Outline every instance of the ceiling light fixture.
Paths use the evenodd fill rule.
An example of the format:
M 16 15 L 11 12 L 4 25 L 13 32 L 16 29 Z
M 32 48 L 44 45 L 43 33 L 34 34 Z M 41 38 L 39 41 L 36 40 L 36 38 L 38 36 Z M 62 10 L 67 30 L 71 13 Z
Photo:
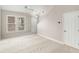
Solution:
M 25 6 L 24 8 L 32 11 L 35 10 L 30 7 L 30 6 Z

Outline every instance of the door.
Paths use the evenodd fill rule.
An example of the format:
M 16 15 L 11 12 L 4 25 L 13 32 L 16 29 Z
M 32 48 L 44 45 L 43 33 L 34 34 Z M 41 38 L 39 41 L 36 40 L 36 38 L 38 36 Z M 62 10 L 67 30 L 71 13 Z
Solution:
M 64 17 L 64 39 L 65 43 L 66 43 L 74 47 L 79 48 L 79 12 L 68 12 L 70 13 L 65 13 L 63 17 Z
M 1 39 L 1 7 L 0 9 L 0 41 Z

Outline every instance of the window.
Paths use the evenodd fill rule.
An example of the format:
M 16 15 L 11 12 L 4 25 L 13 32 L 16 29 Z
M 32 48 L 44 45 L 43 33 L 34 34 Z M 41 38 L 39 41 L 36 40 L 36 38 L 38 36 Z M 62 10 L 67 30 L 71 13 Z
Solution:
M 24 30 L 24 17 L 18 17 L 18 30 Z
M 8 16 L 8 24 L 6 25 L 8 25 L 7 29 L 9 30 L 7 31 L 15 31 L 15 17 L 13 16 Z
M 25 17 L 23 16 L 15 16 L 17 17 L 9 15 L 8 17 L 7 15 L 7 32 L 18 32 L 26 30 L 25 29 Z

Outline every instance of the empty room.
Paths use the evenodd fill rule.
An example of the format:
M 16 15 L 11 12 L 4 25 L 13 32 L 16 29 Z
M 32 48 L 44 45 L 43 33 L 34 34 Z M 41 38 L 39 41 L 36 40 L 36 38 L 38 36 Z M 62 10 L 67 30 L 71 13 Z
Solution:
M 79 53 L 79 5 L 0 5 L 0 53 Z

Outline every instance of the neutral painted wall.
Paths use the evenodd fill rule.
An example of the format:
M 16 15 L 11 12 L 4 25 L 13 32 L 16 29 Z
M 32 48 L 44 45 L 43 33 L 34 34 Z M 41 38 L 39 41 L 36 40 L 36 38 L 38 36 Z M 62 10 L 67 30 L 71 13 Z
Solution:
M 32 33 L 37 34 L 37 22 L 38 24 L 37 20 L 38 21 L 37 17 L 33 16 L 32 17 L 31 21 L 32 19 L 31 24 L 32 22 L 31 27 L 32 28 L 31 31 Z
M 40 21 L 38 25 L 38 34 L 42 34 L 43 35 L 48 36 L 57 40 L 63 41 L 63 31 L 64 33 L 63 26 L 63 19 L 62 15 L 67 12 L 69 12 L 79 10 L 79 6 L 74 5 L 76 6 L 72 5 L 73 6 L 67 5 L 68 6 L 64 5 L 61 5 L 63 6 L 59 5 L 59 6 L 50 6 L 53 7 L 50 11 L 51 12 L 49 12 L 45 15 L 41 17 L 40 16 Z M 60 24 L 58 24 L 59 19 L 61 21 L 62 19 L 62 23 Z
M 6 38 L 19 36 L 29 34 L 31 33 L 31 15 L 26 13 L 16 12 L 4 10 L 2 10 L 2 37 L 3 39 Z M 6 32 L 6 15 L 11 15 L 22 16 L 26 16 L 27 20 L 26 18 L 26 31 L 19 32 L 9 33 Z

